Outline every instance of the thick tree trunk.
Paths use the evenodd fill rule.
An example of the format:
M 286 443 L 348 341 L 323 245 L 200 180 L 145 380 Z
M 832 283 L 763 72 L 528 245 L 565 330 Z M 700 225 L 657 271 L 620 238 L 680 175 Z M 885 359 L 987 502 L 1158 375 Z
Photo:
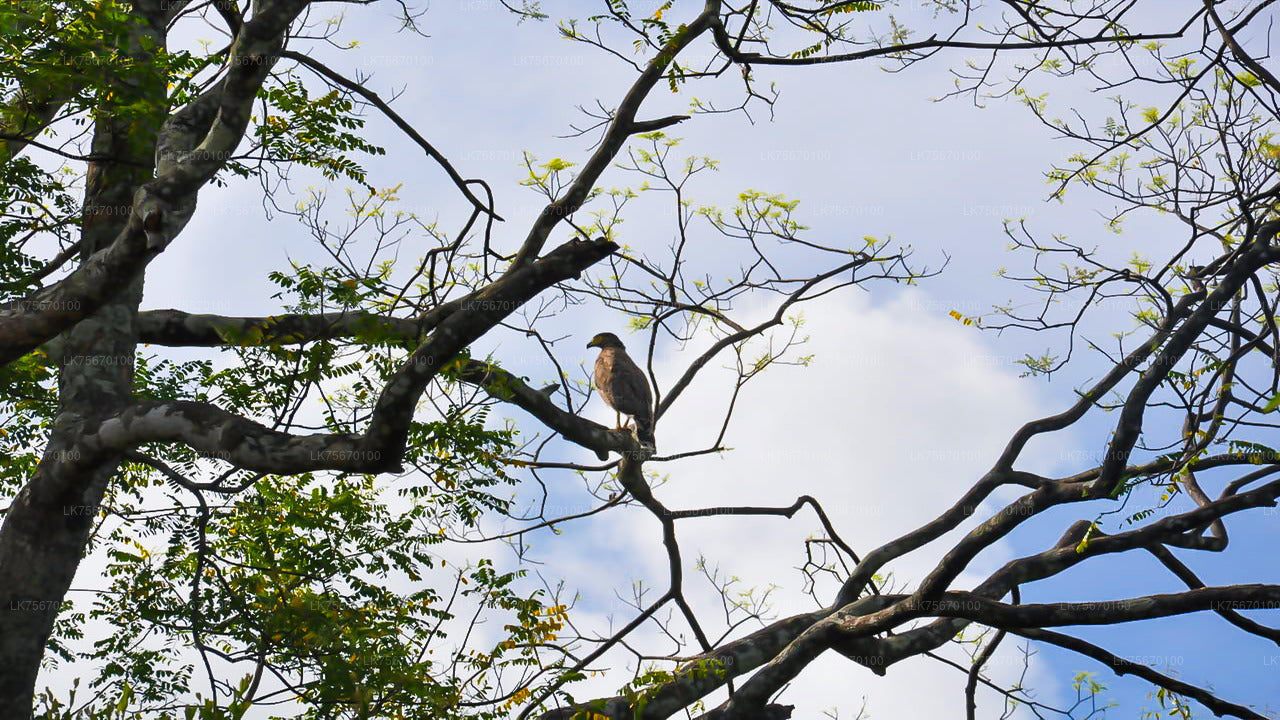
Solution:
M 134 360 L 137 341 L 137 313 L 142 291 L 141 278 L 125 286 L 113 300 L 63 335 L 59 362 L 59 413 L 38 470 L 14 500 L 0 530 L 0 718 L 16 720 L 31 717 L 37 675 L 58 610 L 73 579 L 111 479 L 118 468 L 119 458 L 91 458 L 78 447 L 77 429 L 84 419 L 118 410 L 132 401 Z M 120 50 L 136 60 L 132 72 L 121 74 L 118 68 L 102 68 L 113 89 L 101 94 L 92 147 L 95 161 L 90 164 L 84 196 L 82 260 L 111 244 L 127 221 L 135 190 L 152 177 L 157 133 L 166 111 L 166 85 L 146 47 L 164 48 L 164 24 L 158 16 L 132 27 L 127 47 Z

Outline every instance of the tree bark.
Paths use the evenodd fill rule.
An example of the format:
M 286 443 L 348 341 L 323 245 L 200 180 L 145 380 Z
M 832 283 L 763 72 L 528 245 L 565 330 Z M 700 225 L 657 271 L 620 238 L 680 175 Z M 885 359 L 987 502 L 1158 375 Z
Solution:
M 0 530 L 0 718 L 31 718 L 36 679 L 58 611 L 74 577 L 110 481 L 119 466 L 119 456 L 90 458 L 78 448 L 78 428 L 86 418 L 118 411 L 132 402 L 134 357 L 137 343 L 137 312 L 142 293 L 141 273 L 96 312 L 64 333 L 59 372 L 59 413 L 38 469 L 13 502 Z M 92 144 L 95 161 L 89 164 L 81 223 L 81 263 L 113 242 L 129 220 L 135 191 L 153 176 L 156 140 L 167 110 L 166 87 L 154 64 L 151 48 L 164 48 L 165 32 L 162 15 L 139 9 L 140 2 L 131 13 L 142 21 L 129 26 L 129 34 L 120 52 L 133 60 L 130 73 L 113 81 L 114 91 L 101 99 Z

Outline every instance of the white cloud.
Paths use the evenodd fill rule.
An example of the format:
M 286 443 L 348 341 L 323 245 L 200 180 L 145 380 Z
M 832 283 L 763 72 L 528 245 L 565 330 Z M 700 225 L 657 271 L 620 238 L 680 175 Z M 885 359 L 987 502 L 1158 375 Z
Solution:
M 805 308 L 805 330 L 811 339 L 801 352 L 816 356 L 810 368 L 774 367 L 746 387 L 725 444 L 735 449 L 723 455 L 683 460 L 662 468 L 670 477 L 655 493 L 672 510 L 738 505 L 787 506 L 804 493 L 819 499 L 843 538 L 862 553 L 920 525 L 951 505 L 987 468 L 1015 427 L 1047 409 L 1031 383 L 1018 381 L 1016 368 L 990 351 L 986 336 L 949 318 L 922 293 L 912 291 L 879 308 L 863 295 L 831 296 Z M 780 616 L 815 607 L 803 593 L 804 539 L 821 532 L 814 514 L 805 508 L 794 518 L 713 516 L 678 523 L 690 599 L 712 622 L 720 615 L 718 598 L 692 567 L 698 555 L 725 574 L 742 578 L 742 588 L 780 586 L 771 597 Z M 842 719 L 855 716 L 864 694 L 873 717 L 924 718 L 952 714 L 963 700 L 964 674 L 930 660 L 912 660 L 893 667 L 883 678 L 832 653 L 805 671 L 782 700 L 797 707 L 795 717 L 821 717 L 821 711 L 839 705 Z M 590 543 L 575 531 L 555 545 L 556 570 L 568 568 L 590 588 L 622 588 L 635 576 L 665 588 L 665 556 L 657 523 L 643 512 L 626 512 L 592 525 Z M 658 425 L 658 443 L 664 455 L 704 447 L 714 440 L 727 396 L 729 372 L 710 365 Z M 899 582 L 915 582 L 931 569 L 953 534 L 892 566 Z M 659 377 L 669 384 L 696 353 L 693 349 L 660 359 Z M 993 664 L 1001 677 L 1016 677 L 1021 667 L 1013 641 Z M 987 571 L 1010 557 L 999 545 L 978 559 L 974 571 Z M 989 694 L 982 706 L 993 710 L 999 701 Z

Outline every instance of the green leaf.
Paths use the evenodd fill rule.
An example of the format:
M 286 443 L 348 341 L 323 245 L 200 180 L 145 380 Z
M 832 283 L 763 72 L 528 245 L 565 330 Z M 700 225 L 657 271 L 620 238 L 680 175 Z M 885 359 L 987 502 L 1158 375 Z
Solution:
M 1277 394 L 1270 399 L 1263 408 L 1263 413 L 1270 413 L 1274 411 L 1278 408 L 1280 408 L 1280 394 Z

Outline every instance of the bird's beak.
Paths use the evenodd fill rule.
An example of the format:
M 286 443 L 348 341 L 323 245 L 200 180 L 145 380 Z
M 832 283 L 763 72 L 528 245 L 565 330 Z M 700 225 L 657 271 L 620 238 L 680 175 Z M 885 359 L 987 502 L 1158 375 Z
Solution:
M 586 346 L 588 348 L 596 347 L 599 345 L 598 344 L 594 338 L 593 340 L 589 342 Z

